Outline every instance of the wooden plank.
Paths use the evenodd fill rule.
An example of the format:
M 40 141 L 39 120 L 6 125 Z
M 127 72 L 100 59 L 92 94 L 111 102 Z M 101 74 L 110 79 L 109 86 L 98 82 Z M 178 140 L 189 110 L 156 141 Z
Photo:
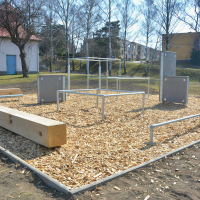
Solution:
M 51 147 L 59 146 L 65 144 L 66 144 L 66 124 L 58 121 L 35 115 L 16 110 L 9 108 L 1 106 L 0 107 L 0 126 L 20 135 L 25 137 L 36 142 L 37 143 L 50 148 Z
M 10 88 L 8 89 L 0 89 L 0 95 L 10 95 L 21 94 L 21 89 L 19 88 Z

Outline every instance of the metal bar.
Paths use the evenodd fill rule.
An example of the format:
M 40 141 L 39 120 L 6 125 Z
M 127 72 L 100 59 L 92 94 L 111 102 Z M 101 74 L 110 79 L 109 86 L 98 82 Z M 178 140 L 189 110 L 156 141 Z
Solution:
M 16 95 L 0 95 L 0 98 L 10 98 L 19 97 L 17 98 L 22 97 L 23 97 L 23 94 L 18 94 Z
M 106 62 L 106 79 L 107 77 L 106 82 L 106 89 L 108 89 L 108 59 Z
M 87 70 L 86 69 L 87 73 L 87 89 L 89 89 L 89 57 L 87 60 L 87 64 L 86 68 Z
M 68 59 L 68 90 L 70 90 L 70 61 Z
M 144 113 L 144 109 L 145 97 L 145 93 L 143 93 L 143 100 L 142 109 L 142 113 Z
M 99 95 L 99 90 L 95 90 L 97 91 L 97 108 L 98 106 L 98 95 L 99 97 L 98 93 Z
M 66 80 L 65 76 L 62 76 L 63 80 L 63 89 L 65 90 L 66 85 L 65 82 L 65 78 Z M 66 101 L 66 94 L 63 93 L 63 101 Z
M 150 78 L 148 78 L 148 99 L 149 97 L 149 92 L 150 82 Z
M 105 97 L 102 97 L 102 121 L 104 121 L 104 111 L 105 101 Z
M 153 145 L 157 144 L 153 142 L 153 131 L 155 127 L 161 126 L 176 122 L 188 119 L 195 117 L 200 116 L 200 114 L 195 114 L 197 115 L 193 115 L 182 118 L 177 119 L 164 122 L 163 123 L 153 124 L 150 126 L 150 142 L 146 142 L 145 144 Z
M 99 60 L 99 89 L 101 89 L 101 62 Z
M 121 60 L 119 63 L 119 77 L 121 77 Z M 119 91 L 121 88 L 121 80 L 119 80 Z
M 39 76 L 37 76 L 37 91 L 38 99 L 38 103 L 40 103 L 40 87 L 39 83 L 40 79 L 39 81 Z
M 57 90 L 57 111 L 59 111 L 59 92 Z

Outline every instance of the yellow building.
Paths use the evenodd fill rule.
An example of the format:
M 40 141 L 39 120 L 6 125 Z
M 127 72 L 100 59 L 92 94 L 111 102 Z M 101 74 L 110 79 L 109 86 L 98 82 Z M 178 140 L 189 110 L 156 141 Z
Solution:
M 184 33 L 170 34 L 169 37 L 169 49 L 168 51 L 176 52 L 176 59 L 179 60 L 188 60 L 192 59 L 190 58 L 193 47 L 194 48 L 196 37 L 197 39 L 197 33 L 193 32 L 188 32 L 190 33 Z M 162 50 L 165 51 L 166 51 L 166 43 L 165 39 L 166 35 L 164 33 L 162 36 Z

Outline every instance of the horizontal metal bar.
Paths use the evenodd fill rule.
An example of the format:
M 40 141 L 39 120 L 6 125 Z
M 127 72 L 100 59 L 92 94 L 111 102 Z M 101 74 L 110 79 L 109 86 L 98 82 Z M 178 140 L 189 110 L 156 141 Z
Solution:
M 141 94 L 145 94 L 145 92 L 133 92 L 127 93 L 113 94 L 106 94 L 108 95 L 99 94 L 85 93 L 78 92 L 69 90 L 68 91 L 66 90 L 67 91 L 62 90 L 64 91 L 60 90 L 60 92 L 58 89 L 57 93 L 66 93 L 75 94 L 79 94 L 93 96 L 98 96 L 102 97 L 105 96 L 103 97 L 118 96 L 128 95 Z M 126 91 L 124 92 L 128 92 L 130 91 Z
M 106 58 L 92 57 L 79 57 L 75 58 L 69 58 L 69 60 L 85 60 L 88 61 L 86 60 L 93 61 L 121 61 L 121 59 L 110 58 Z
M 0 98 L 10 98 L 19 97 L 23 97 L 23 94 L 19 94 L 17 95 L 0 95 Z
M 57 91 L 57 93 L 64 93 L 77 94 L 87 95 L 92 96 L 104 96 L 106 95 L 95 94 L 89 93 L 85 93 L 70 91 Z
M 151 125 L 150 128 L 152 127 L 152 128 L 164 125 L 176 122 L 191 118 L 195 117 L 200 116 L 200 114 L 195 114 L 197 115 L 193 115 L 182 118 L 177 119 L 168 121 L 162 123 L 154 124 Z
M 77 89 L 69 90 L 57 90 L 57 92 L 61 92 L 72 91 L 95 91 L 99 88 L 95 89 L 79 89 L 75 90 Z
M 140 93 L 144 93 L 144 91 L 131 91 L 123 90 L 119 90 L 105 89 L 96 89 L 102 91 L 107 91 L 120 92 L 126 92 L 135 93 L 139 92 Z
M 200 116 L 200 114 L 195 114 L 197 115 L 193 115 L 182 118 L 177 119 L 164 122 L 156 124 L 152 124 L 150 127 L 150 142 L 146 142 L 145 144 L 153 145 L 157 144 L 153 142 L 153 132 L 155 127 L 166 125 L 172 123 L 177 122 L 188 119 Z
M 135 92 L 133 93 L 124 93 L 116 94 L 112 94 L 104 95 L 105 97 L 116 96 L 130 95 L 141 94 L 145 94 L 145 92 L 137 92 L 139 93 Z
M 145 79 L 152 79 L 149 77 L 100 77 L 102 78 L 98 77 L 90 77 L 88 78 L 101 79 L 134 79 L 132 80 L 137 79 L 139 80 L 140 78 L 142 80 L 143 79 L 147 80 Z

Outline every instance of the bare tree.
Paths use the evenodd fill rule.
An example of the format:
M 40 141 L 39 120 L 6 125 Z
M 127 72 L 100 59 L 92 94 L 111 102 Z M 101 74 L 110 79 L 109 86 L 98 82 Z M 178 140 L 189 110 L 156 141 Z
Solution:
M 144 3 L 143 5 L 142 3 L 141 13 L 143 14 L 144 18 L 142 24 L 146 39 L 145 58 L 145 75 L 147 75 L 147 66 L 148 50 L 148 46 L 149 42 L 154 34 L 155 34 L 155 24 L 153 20 L 156 16 L 156 10 L 154 9 L 153 0 L 145 0 Z
M 185 0 L 185 4 L 183 14 L 184 15 L 180 16 L 177 13 L 177 17 L 187 25 L 189 26 L 191 30 L 195 31 L 197 35 L 197 49 L 200 50 L 200 17 L 200 0 Z
M 86 57 L 89 57 L 89 44 L 88 40 L 92 30 L 99 25 L 99 21 L 101 24 L 101 16 L 98 9 L 99 8 L 98 5 L 100 2 L 100 0 L 83 0 L 82 5 L 81 15 L 80 16 L 82 19 L 83 26 L 86 30 Z
M 121 25 L 123 29 L 123 38 L 124 56 L 124 74 L 126 74 L 126 56 L 125 56 L 127 45 L 127 34 L 130 28 L 135 24 L 136 24 L 138 16 L 139 16 L 136 12 L 135 5 L 134 5 L 132 0 L 120 0 L 120 1 L 117 5 L 119 11 L 121 15 Z
M 19 49 L 22 66 L 23 77 L 27 77 L 28 75 L 28 69 L 26 59 L 25 47 L 26 45 L 33 37 L 36 38 L 34 35 L 35 35 L 37 31 L 37 27 L 39 22 L 38 18 L 41 17 L 40 23 L 42 20 L 42 12 L 41 12 L 43 5 L 43 0 L 20 0 L 22 1 L 14 0 L 3 0 L 0 4 L 0 29 L 7 32 L 11 39 L 11 42 L 15 44 Z
M 169 49 L 170 33 L 173 33 L 177 26 L 180 21 L 177 17 L 182 11 L 183 7 L 183 2 L 180 0 L 155 0 L 154 5 L 158 13 L 157 18 L 153 19 L 162 27 L 163 32 L 165 32 L 165 36 L 166 50 L 167 52 Z
M 79 5 L 78 5 L 76 0 L 55 0 L 54 3 L 54 7 L 55 11 L 64 25 L 65 25 L 65 34 L 66 46 L 65 44 L 66 50 L 66 67 L 65 72 L 69 71 L 68 70 L 69 52 L 69 41 L 70 37 L 69 30 L 70 32 L 70 27 L 73 21 L 74 15 L 76 15 L 79 8 Z
M 105 13 L 106 18 L 105 16 L 105 21 L 108 22 L 109 34 L 108 32 L 109 36 L 108 34 L 109 40 L 109 58 L 112 58 L 112 52 L 111 37 L 111 23 L 112 13 L 114 5 L 113 0 L 102 0 L 102 4 L 105 6 L 101 7 L 101 4 L 99 7 L 103 13 L 104 15 Z M 112 63 L 110 60 L 109 65 L 109 76 L 111 76 Z

